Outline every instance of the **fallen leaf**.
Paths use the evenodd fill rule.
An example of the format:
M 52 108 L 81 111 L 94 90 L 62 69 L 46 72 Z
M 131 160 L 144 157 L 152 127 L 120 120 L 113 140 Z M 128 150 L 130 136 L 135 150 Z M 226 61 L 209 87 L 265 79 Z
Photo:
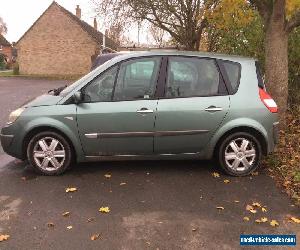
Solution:
M 100 234 L 95 234 L 93 235 L 92 235 L 90 239 L 93 241 L 97 240 L 100 236 Z
M 271 220 L 270 225 L 274 227 L 277 226 L 279 226 L 279 223 L 275 220 Z
M 87 222 L 91 222 L 95 220 L 95 218 L 89 218 L 88 217 Z
M 225 208 L 221 206 L 217 206 L 219 207 L 215 207 L 220 210 L 224 210 Z
M 263 222 L 267 222 L 269 220 L 265 217 L 262 217 L 261 220 Z
M 99 210 L 99 212 L 105 213 L 109 213 L 110 211 L 109 207 L 101 207 Z
M 298 224 L 300 224 L 300 219 L 299 219 L 295 217 L 290 217 L 290 220 Z
M 120 186 L 128 184 L 124 182 L 123 182 L 119 184 L 121 185 Z
M 261 207 L 261 204 L 257 202 L 253 202 L 252 205 L 254 207 Z
M 226 179 L 224 181 L 225 185 L 226 184 L 230 183 L 230 180 Z
M 10 235 L 0 235 L 0 242 L 8 240 L 10 237 Z
M 105 174 L 104 176 L 109 179 L 110 177 L 111 179 L 111 174 Z
M 253 209 L 249 210 L 249 211 L 254 214 L 258 212 L 256 211 L 258 210 Z
M 246 216 L 242 219 L 245 221 L 249 221 L 250 219 L 250 218 Z
M 213 177 L 218 178 L 220 177 L 220 174 L 216 172 L 213 172 L 212 175 Z
M 198 228 L 192 228 L 193 233 L 194 232 L 198 230 Z
M 256 219 L 255 221 L 256 223 L 260 223 L 263 222 L 259 219 Z
M 252 172 L 251 175 L 254 176 L 258 176 L 258 172 Z
M 62 215 L 62 216 L 67 217 L 70 215 L 70 212 L 66 211 L 68 212 L 64 212 Z
M 233 201 L 236 203 L 237 203 L 241 202 L 238 200 Z
M 261 208 L 262 212 L 267 212 L 267 209 L 264 207 Z
M 68 187 L 70 188 L 66 188 L 66 193 L 70 192 L 74 192 L 77 191 L 77 188 L 73 187 Z
M 50 222 L 48 222 L 47 225 L 48 227 L 53 228 L 54 227 L 54 223 Z
M 66 229 L 71 230 L 73 227 L 71 225 L 66 227 L 68 228 Z
M 249 205 L 247 205 L 246 208 L 247 211 L 253 210 L 254 209 L 253 206 Z

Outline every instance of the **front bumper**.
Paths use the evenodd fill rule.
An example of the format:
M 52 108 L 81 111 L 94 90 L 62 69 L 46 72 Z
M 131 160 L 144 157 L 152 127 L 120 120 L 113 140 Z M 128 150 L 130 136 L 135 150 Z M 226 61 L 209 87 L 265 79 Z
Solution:
M 0 135 L 0 139 L 3 150 L 7 154 L 19 159 L 22 159 L 22 144 L 18 139 L 19 136 L 16 136 L 16 135 L 15 131 L 18 131 L 19 130 L 15 128 L 17 127 L 10 125 L 12 126 L 6 126 L 2 128 Z
M 0 134 L 0 138 L 2 147 L 5 152 L 9 149 L 13 141 L 14 137 L 14 135 L 8 135 Z

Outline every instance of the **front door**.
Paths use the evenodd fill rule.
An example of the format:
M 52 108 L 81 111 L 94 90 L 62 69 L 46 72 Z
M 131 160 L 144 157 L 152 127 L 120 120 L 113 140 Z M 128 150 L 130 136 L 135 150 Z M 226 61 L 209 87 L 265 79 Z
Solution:
M 156 112 L 157 102 L 155 98 L 155 92 L 160 65 L 161 57 L 153 57 L 151 58 L 133 59 L 114 66 L 103 73 L 89 83 L 82 91 L 85 101 L 77 106 L 77 121 L 81 142 L 86 156 L 132 155 L 141 154 L 153 154 L 153 146 L 154 124 Z
M 214 59 L 208 59 L 193 57 L 169 57 L 166 85 L 164 97 L 158 101 L 157 114 L 155 125 L 156 135 L 154 145 L 155 153 L 160 154 L 198 153 L 208 144 L 209 140 L 220 125 L 228 111 L 230 102 L 224 83 Z

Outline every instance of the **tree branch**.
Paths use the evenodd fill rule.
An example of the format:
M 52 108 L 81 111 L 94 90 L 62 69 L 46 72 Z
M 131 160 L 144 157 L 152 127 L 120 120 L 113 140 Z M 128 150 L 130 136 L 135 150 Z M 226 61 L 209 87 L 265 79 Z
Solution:
M 288 22 L 286 26 L 286 29 L 289 34 L 294 28 L 295 28 L 299 26 L 300 26 L 300 10 L 298 10 Z
M 250 3 L 256 7 L 260 15 L 263 19 L 266 24 L 267 22 L 270 17 L 272 13 L 272 8 L 270 8 L 270 2 L 269 4 L 268 0 L 250 0 Z

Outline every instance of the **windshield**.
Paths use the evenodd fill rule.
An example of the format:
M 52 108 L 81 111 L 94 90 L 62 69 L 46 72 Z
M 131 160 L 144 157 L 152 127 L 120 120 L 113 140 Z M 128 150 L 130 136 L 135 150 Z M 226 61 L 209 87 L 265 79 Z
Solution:
M 88 79 L 92 76 L 94 75 L 98 68 L 98 67 L 96 68 L 78 80 L 64 89 L 64 90 L 60 92 L 59 96 L 65 97 L 66 96 L 71 92 L 84 81 Z M 111 61 L 110 60 L 101 65 L 101 67 L 106 65 L 106 64 Z

